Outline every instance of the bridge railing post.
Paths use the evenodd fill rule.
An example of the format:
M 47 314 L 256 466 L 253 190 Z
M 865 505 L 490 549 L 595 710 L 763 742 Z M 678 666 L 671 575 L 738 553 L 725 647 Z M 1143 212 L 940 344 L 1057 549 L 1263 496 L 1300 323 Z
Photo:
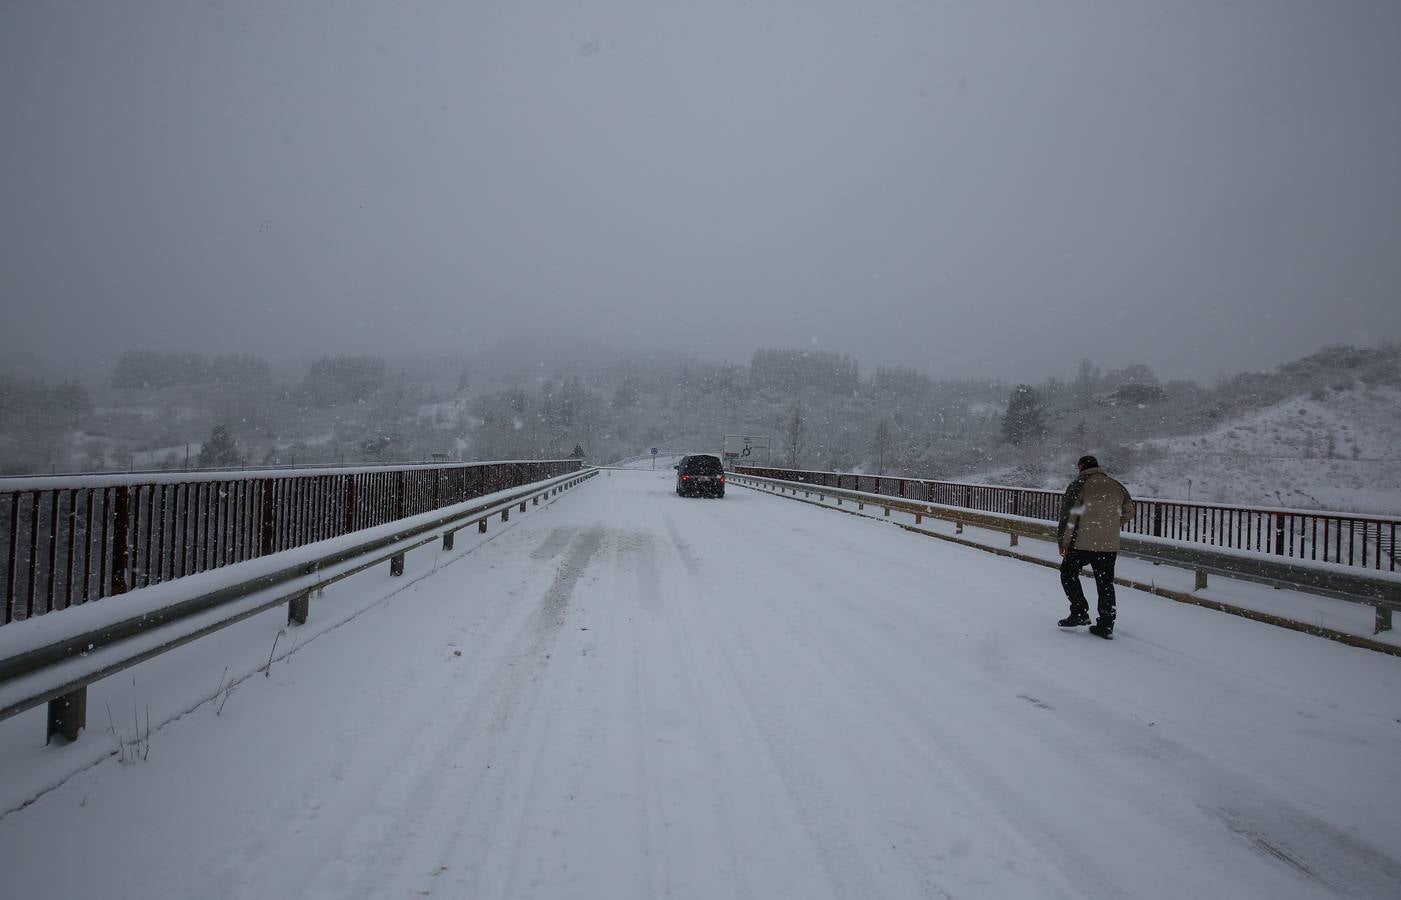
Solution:
M 116 488 L 113 518 L 113 530 L 111 540 L 111 550 L 112 568 L 109 595 L 125 594 L 129 589 L 128 572 L 130 561 L 130 489 L 126 485 Z
M 275 550 L 277 521 L 276 516 L 275 496 L 277 479 L 265 479 L 261 481 L 262 489 L 260 523 L 260 556 L 266 556 L 272 554 Z
M 343 508 L 342 534 L 348 534 L 355 531 L 357 498 L 357 489 L 356 476 L 352 474 L 347 474 L 345 483 L 343 497 Z

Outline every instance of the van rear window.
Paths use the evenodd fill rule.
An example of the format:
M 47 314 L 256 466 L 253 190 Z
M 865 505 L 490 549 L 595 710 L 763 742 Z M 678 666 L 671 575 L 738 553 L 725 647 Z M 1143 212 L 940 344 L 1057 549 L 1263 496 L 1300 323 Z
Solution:
M 707 456 L 688 458 L 685 468 L 686 472 L 692 474 L 718 474 L 724 471 L 718 457 Z

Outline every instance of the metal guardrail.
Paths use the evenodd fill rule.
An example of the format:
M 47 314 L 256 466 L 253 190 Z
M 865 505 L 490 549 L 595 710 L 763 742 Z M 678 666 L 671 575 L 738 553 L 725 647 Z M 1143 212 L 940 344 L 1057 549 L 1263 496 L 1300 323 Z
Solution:
M 556 460 L 386 467 L 364 466 L 257 473 L 246 471 L 148 474 L 135 479 L 123 474 L 6 479 L 0 482 L 0 626 L 182 577 L 368 528 L 579 469 L 580 460 Z
M 1337 512 L 1212 504 L 1151 498 L 1135 500 L 1135 516 L 1125 529 L 1128 533 L 1286 557 L 1391 572 L 1401 570 L 1400 518 Z M 970 509 L 1057 521 L 1062 493 L 1053 491 L 908 478 L 775 468 L 737 467 L 736 473 L 855 490 Z
M 1392 611 L 1401 610 L 1401 579 L 1382 574 L 1375 575 L 1336 564 L 1274 559 L 1267 555 L 1222 548 L 1212 548 L 1148 536 L 1122 535 L 1122 555 L 1190 569 L 1196 573 L 1196 589 L 1206 588 L 1208 575 L 1213 574 L 1271 586 L 1288 588 L 1375 607 L 1375 634 L 1391 629 Z M 860 511 L 867 504 L 883 508 L 887 517 L 893 509 L 914 514 L 916 526 L 926 517 L 953 521 L 959 534 L 966 525 L 1010 534 L 1010 545 L 1016 546 L 1020 536 L 1056 541 L 1057 525 L 1034 518 L 975 510 L 869 492 L 831 487 L 813 483 L 732 473 L 730 482 L 786 494 L 817 494 L 822 502 L 827 496 L 856 502 Z
M 403 575 L 407 551 L 440 539 L 445 550 L 453 549 L 455 533 L 474 524 L 485 534 L 489 519 L 499 514 L 507 522 L 512 508 L 521 510 L 596 476 L 594 470 L 547 479 L 470 509 L 455 509 L 449 514 L 386 533 L 380 528 L 363 541 L 256 577 L 185 598 L 154 610 L 84 631 L 0 660 L 0 692 L 23 679 L 53 670 L 82 656 L 96 658 L 88 671 L 58 676 L 54 681 L 7 695 L 0 707 L 0 720 L 48 702 L 47 736 L 75 740 L 86 722 L 86 687 L 110 675 L 271 608 L 287 604 L 289 627 L 308 622 L 312 594 L 331 584 L 388 560 L 392 577 Z M 227 616 L 186 629 L 178 626 L 207 611 L 239 606 Z M 272 596 L 251 605 L 237 605 L 244 598 L 272 590 Z M 157 629 L 169 629 L 168 635 L 152 643 L 133 640 L 157 633 Z M 108 659 L 101 654 L 109 649 L 115 652 Z

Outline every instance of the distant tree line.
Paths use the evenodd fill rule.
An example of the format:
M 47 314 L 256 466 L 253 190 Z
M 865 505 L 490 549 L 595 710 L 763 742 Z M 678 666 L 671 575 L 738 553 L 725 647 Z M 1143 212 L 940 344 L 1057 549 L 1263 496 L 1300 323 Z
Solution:
M 858 365 L 851 357 L 837 353 L 788 349 L 767 348 L 756 351 L 752 356 L 749 374 L 749 387 L 759 390 L 767 389 L 783 393 L 796 393 L 801 389 L 814 389 L 822 393 L 836 394 L 856 392 L 860 385 Z
M 285 383 L 274 382 L 263 359 L 247 354 L 215 356 L 137 350 L 120 355 L 111 382 L 128 393 L 105 392 L 98 406 L 81 383 L 36 381 L 21 370 L 0 379 L 0 469 L 44 472 L 65 466 L 127 466 L 132 456 L 159 450 L 176 464 L 174 447 L 204 439 L 203 465 L 369 458 L 402 459 L 454 453 L 468 459 L 559 456 L 581 451 L 601 461 L 657 445 L 714 450 L 723 433 L 770 434 L 774 461 L 810 467 L 947 477 L 984 473 L 1037 484 L 1039 471 L 1060 456 L 1090 451 L 1125 462 L 1125 448 L 1146 438 L 1194 432 L 1303 392 L 1318 396 L 1356 385 L 1401 384 L 1401 348 L 1382 345 L 1368 348 L 1330 347 L 1271 372 L 1241 373 L 1204 387 L 1188 381 L 1162 381 L 1142 363 L 1102 370 L 1088 360 L 1040 383 L 1015 385 L 990 379 L 934 380 L 914 367 L 880 366 L 863 377 L 854 359 L 839 353 L 797 348 L 764 348 L 740 365 L 656 352 L 630 354 L 545 372 L 540 361 L 513 371 L 474 369 L 469 383 L 464 359 L 394 362 L 368 355 L 325 355 Z M 1318 432 L 1316 454 L 1347 454 L 1342 437 Z M 220 436 L 208 431 L 215 422 L 225 426 Z M 163 388 L 198 387 L 162 395 Z
M 249 354 L 233 354 L 209 356 L 196 353 L 166 353 L 149 350 L 125 351 L 119 358 L 112 373 L 112 387 L 127 389 L 156 389 L 179 385 L 222 384 L 250 385 L 265 382 L 269 379 L 269 366 L 262 358 Z
M 93 406 L 89 392 L 82 384 L 71 380 L 52 385 L 37 379 L 22 379 L 0 375 L 0 429 L 4 429 L 19 421 L 31 421 L 36 417 L 61 417 L 68 425 L 74 425 L 84 415 L 90 412 Z
M 335 355 L 322 357 L 313 363 L 302 384 L 302 395 L 314 405 L 322 408 L 349 402 L 359 402 L 367 400 L 381 388 L 385 380 L 385 361 L 375 356 Z
M 934 388 L 934 382 L 930 377 L 914 369 L 900 366 L 878 367 L 871 382 L 871 389 L 877 395 L 887 397 L 927 393 Z

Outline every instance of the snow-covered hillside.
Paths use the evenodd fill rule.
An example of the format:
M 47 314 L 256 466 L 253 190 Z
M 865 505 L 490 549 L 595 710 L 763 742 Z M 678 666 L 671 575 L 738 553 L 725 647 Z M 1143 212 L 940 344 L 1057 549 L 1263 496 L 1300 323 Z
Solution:
M 1203 434 L 1151 440 L 1138 443 L 1142 461 L 1124 474 L 1131 488 L 1142 495 L 1185 498 L 1190 487 L 1192 500 L 1331 509 L 1378 513 L 1401 513 L 1401 391 L 1391 387 L 1355 385 L 1342 390 L 1328 390 L 1297 397 L 1229 422 Z

